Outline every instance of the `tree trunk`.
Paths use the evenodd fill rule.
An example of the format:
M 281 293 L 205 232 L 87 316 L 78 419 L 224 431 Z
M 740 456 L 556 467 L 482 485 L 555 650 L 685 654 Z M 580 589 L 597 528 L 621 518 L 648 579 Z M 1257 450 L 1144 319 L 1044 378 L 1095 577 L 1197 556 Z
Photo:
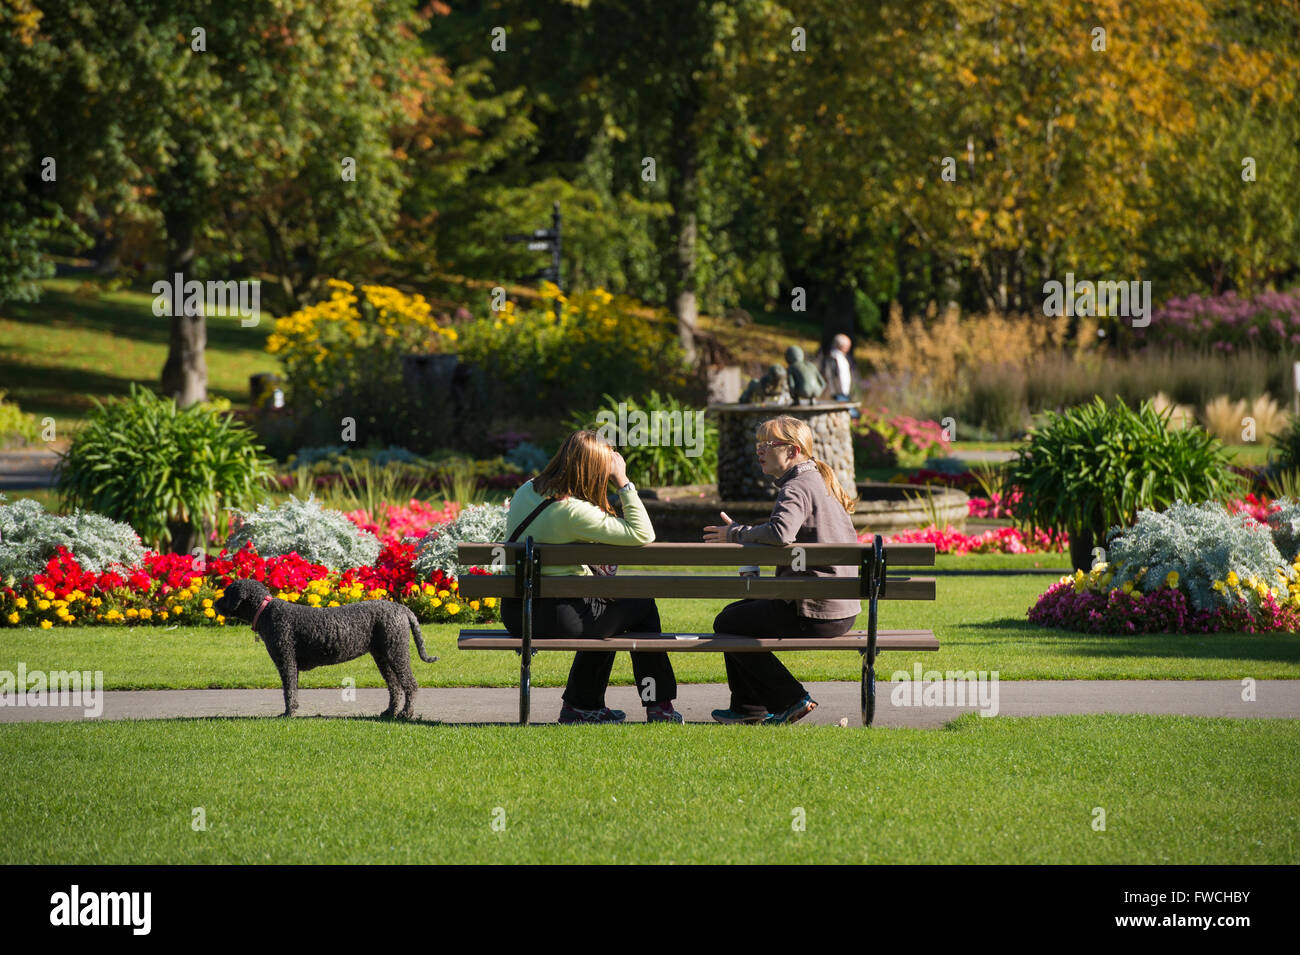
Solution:
M 673 210 L 669 225 L 676 246 L 667 284 L 678 326 L 678 332 L 686 363 L 693 368 L 697 360 L 696 335 L 698 324 L 698 308 L 695 267 L 696 260 L 697 217 L 699 162 L 696 133 L 693 128 L 697 109 L 692 103 L 679 110 L 673 125 L 676 147 L 673 151 L 673 165 L 670 173 L 668 197 Z
M 199 277 L 188 274 L 195 257 L 194 239 L 198 223 L 200 201 L 196 195 L 195 146 L 183 144 L 173 165 L 162 179 L 161 207 L 166 235 L 166 281 L 170 284 L 194 280 Z M 169 352 L 161 375 L 161 388 L 183 408 L 206 399 L 207 372 L 204 352 L 206 344 L 206 326 L 202 307 L 197 315 L 186 315 L 184 307 L 177 309 L 174 302 L 185 299 L 183 288 L 173 289 L 170 322 Z
M 161 376 L 163 392 L 170 395 L 181 408 L 206 400 L 207 371 L 205 358 L 206 336 L 205 316 L 201 307 L 196 315 L 186 315 L 184 307 L 170 317 L 170 334 L 168 355 Z M 176 283 L 178 274 L 184 283 L 195 277 L 186 272 L 196 255 L 193 244 L 194 224 L 188 213 L 178 210 L 170 210 L 163 215 L 167 231 L 167 282 Z M 173 301 L 185 298 L 183 288 L 173 292 Z

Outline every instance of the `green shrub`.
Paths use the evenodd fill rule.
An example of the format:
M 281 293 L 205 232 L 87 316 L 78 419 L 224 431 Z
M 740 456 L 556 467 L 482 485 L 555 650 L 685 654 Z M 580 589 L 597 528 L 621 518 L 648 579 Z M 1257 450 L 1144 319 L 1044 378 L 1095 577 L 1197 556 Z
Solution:
M 76 558 L 82 568 L 100 574 L 117 565 L 132 567 L 138 565 L 146 552 L 136 532 L 126 524 L 115 522 L 99 514 L 77 511 L 68 516 L 50 514 L 36 501 L 24 499 L 6 505 L 0 495 L 0 582 L 27 579 L 44 568 L 59 546 L 67 548 Z
M 1300 470 L 1300 416 L 1293 416 L 1288 426 L 1284 428 L 1274 436 L 1274 451 L 1276 464 L 1282 471 L 1295 471 Z
M 271 557 L 294 553 L 311 562 L 336 570 L 372 565 L 379 555 L 380 543 L 374 535 L 358 527 L 340 512 L 324 509 L 312 497 L 305 501 L 292 497 L 274 508 L 262 503 L 255 511 L 234 511 L 239 521 L 224 546 L 232 554 L 250 542 L 260 557 Z
M 641 486 L 671 486 L 710 483 L 716 480 L 719 443 L 718 427 L 707 415 L 670 395 L 661 395 L 653 390 L 640 400 L 630 398 L 623 399 L 626 415 L 619 416 L 619 401 L 605 393 L 602 406 L 587 414 L 575 414 L 569 418 L 570 430 L 594 429 L 619 450 L 626 462 L 629 479 Z
M 1169 431 L 1163 418 L 1145 401 L 1136 412 L 1121 401 L 1109 406 L 1100 398 L 1069 410 L 1063 414 L 1049 413 L 1043 427 L 1033 429 L 1009 471 L 1009 481 L 1023 490 L 1016 515 L 1042 529 L 1071 535 L 1071 551 L 1076 567 L 1086 567 L 1093 544 L 1102 544 L 1107 528 L 1132 525 L 1139 510 L 1164 510 L 1177 501 L 1194 503 L 1226 497 L 1237 485 L 1220 442 L 1198 427 Z
M 219 510 L 255 504 L 270 476 L 269 462 L 260 457 L 251 432 L 228 415 L 197 404 L 181 411 L 173 401 L 132 385 L 130 397 L 96 407 L 60 462 L 59 487 L 64 507 L 82 507 L 131 524 L 149 546 L 187 552 L 199 545 L 204 522 L 214 522 Z
M 22 412 L 17 403 L 5 400 L 5 392 L 0 390 L 0 449 L 29 446 L 37 443 L 40 438 L 40 426 L 35 416 Z
M 521 311 L 508 301 L 504 309 L 461 328 L 461 358 L 484 373 L 489 383 L 486 396 L 495 415 L 539 408 L 582 408 L 594 406 L 605 393 L 642 394 L 654 387 L 684 388 L 680 347 L 673 324 L 665 315 L 647 316 L 639 313 L 636 301 L 598 289 L 565 298 L 553 284 L 544 283 L 538 308 Z

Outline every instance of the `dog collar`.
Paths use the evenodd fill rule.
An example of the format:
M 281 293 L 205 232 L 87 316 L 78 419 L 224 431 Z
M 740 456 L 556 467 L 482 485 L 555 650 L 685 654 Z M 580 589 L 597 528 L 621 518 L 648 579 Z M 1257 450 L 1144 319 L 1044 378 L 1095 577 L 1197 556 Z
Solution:
M 263 600 L 255 614 L 251 623 L 252 628 L 256 633 L 256 626 L 262 612 L 273 599 L 269 594 Z

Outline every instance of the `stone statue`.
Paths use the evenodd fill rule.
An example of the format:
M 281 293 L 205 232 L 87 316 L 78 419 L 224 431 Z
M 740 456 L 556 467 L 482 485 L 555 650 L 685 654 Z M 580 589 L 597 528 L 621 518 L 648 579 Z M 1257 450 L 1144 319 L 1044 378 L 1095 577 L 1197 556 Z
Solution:
M 783 405 L 791 404 L 792 400 L 787 385 L 787 370 L 778 364 L 772 364 L 761 378 L 752 379 L 740 397 L 740 404 L 760 404 Z
M 797 346 L 791 346 L 784 352 L 788 366 L 789 390 L 795 403 L 799 403 L 801 399 L 808 399 L 809 404 L 815 402 L 825 389 L 826 382 L 816 365 L 805 359 L 802 349 Z

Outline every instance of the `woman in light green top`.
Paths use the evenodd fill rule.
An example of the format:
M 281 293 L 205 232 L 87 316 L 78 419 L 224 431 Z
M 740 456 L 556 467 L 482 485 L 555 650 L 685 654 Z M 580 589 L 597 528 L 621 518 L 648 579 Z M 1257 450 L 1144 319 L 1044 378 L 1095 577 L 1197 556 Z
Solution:
M 520 488 L 511 502 L 507 519 L 508 537 L 527 522 L 519 538 L 530 536 L 538 543 L 595 542 L 635 546 L 653 541 L 655 535 L 644 506 L 627 476 L 624 459 L 593 431 L 573 432 L 541 473 Z M 656 602 L 649 598 L 535 598 L 532 630 L 536 639 L 563 637 L 609 637 L 631 632 L 662 632 Z M 620 722 L 627 714 L 605 707 L 604 697 L 615 654 L 611 652 L 578 651 L 571 668 L 558 722 Z M 637 686 L 646 710 L 647 722 L 683 722 L 671 705 L 676 695 L 675 677 L 667 653 L 630 653 Z M 502 601 L 502 621 L 514 636 L 522 634 L 522 599 L 508 597 Z M 543 567 L 543 575 L 592 573 L 585 565 Z M 609 504 L 606 489 L 611 480 L 617 490 L 624 514 L 620 518 Z

